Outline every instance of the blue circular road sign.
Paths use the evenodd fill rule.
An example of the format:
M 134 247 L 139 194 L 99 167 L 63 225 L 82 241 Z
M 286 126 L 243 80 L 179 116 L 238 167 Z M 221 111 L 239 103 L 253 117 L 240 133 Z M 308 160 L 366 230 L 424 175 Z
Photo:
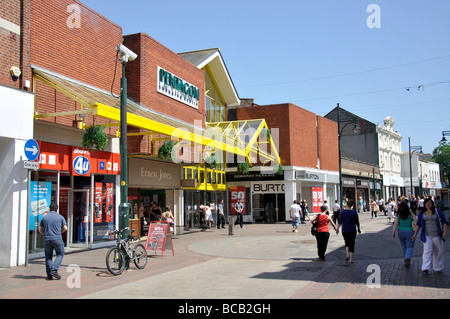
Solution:
M 39 154 L 39 146 L 36 140 L 32 139 L 29 139 L 25 144 L 24 148 L 25 154 L 25 155 L 30 161 L 34 161 L 38 158 Z

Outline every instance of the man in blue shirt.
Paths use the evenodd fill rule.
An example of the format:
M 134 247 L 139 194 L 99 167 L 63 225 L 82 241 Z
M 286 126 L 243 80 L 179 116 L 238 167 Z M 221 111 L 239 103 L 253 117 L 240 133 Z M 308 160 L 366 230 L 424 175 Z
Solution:
M 39 231 L 44 237 L 44 245 L 46 264 L 47 279 L 50 280 L 54 278 L 61 279 L 61 276 L 57 273 L 62 262 L 64 254 L 64 243 L 61 234 L 67 230 L 67 223 L 63 216 L 58 213 L 57 214 L 58 206 L 55 202 L 50 205 L 50 211 L 48 214 L 44 215 L 40 223 Z M 53 250 L 55 250 L 56 255 L 55 262 L 52 261 L 53 255 Z

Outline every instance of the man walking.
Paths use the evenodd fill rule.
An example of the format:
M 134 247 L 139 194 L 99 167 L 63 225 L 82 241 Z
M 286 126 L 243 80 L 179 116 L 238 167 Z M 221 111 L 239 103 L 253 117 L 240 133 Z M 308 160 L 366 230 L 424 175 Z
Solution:
M 61 277 L 58 272 L 60 266 L 62 262 L 64 254 L 64 243 L 61 234 L 67 230 L 67 224 L 65 218 L 58 213 L 57 214 L 58 206 L 55 202 L 50 205 L 50 211 L 48 214 L 44 215 L 40 223 L 39 231 L 44 237 L 44 245 L 47 279 L 51 281 L 54 277 L 59 280 Z M 56 255 L 55 262 L 52 261 L 53 255 L 53 250 L 55 250 Z
M 294 200 L 293 204 L 291 205 L 289 213 L 292 220 L 292 228 L 293 226 L 292 232 L 298 232 L 298 228 L 300 220 L 301 214 L 301 209 L 297 202 L 297 200 Z
M 217 217 L 218 221 L 217 222 L 217 226 L 218 230 L 220 228 L 220 224 L 222 224 L 222 228 L 225 228 L 225 219 L 223 209 L 223 200 L 220 200 L 218 205 L 217 208 Z
M 235 207 L 237 218 L 234 224 L 237 225 L 239 222 L 240 224 L 240 228 L 244 228 L 243 223 L 243 216 L 244 204 L 242 203 L 242 199 L 238 199 L 238 202 Z

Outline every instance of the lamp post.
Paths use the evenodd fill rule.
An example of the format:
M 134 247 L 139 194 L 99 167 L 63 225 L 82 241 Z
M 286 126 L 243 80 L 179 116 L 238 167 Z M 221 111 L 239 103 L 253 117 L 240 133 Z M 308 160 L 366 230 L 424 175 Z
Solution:
M 410 139 L 410 137 L 408 137 L 409 149 L 409 156 L 410 174 L 410 179 L 411 195 L 414 195 L 415 198 L 415 193 L 413 185 L 412 170 L 412 156 L 415 151 L 422 153 L 422 146 L 411 146 Z
M 337 104 L 337 111 L 338 133 L 338 138 L 339 160 L 339 188 L 340 186 L 339 193 L 339 202 L 341 206 L 342 204 L 342 195 L 343 191 L 342 182 L 342 177 L 341 156 L 341 139 L 342 133 L 345 127 L 350 124 L 354 124 L 353 132 L 356 134 L 360 134 L 360 126 L 359 126 L 356 118 L 347 118 L 341 119 L 340 116 L 340 107 L 338 102 Z M 347 123 L 341 128 L 341 123 L 342 123 Z
M 120 194 L 119 217 L 119 230 L 129 227 L 129 220 L 130 206 L 128 202 L 128 177 L 127 170 L 128 172 L 127 157 L 127 81 L 125 73 L 125 66 L 127 62 L 135 60 L 137 55 L 121 44 L 116 47 L 116 52 L 121 54 L 120 59 L 122 66 L 121 91 L 120 98 L 120 156 L 121 160 L 120 179 Z M 128 237 L 128 230 L 122 233 L 123 238 Z

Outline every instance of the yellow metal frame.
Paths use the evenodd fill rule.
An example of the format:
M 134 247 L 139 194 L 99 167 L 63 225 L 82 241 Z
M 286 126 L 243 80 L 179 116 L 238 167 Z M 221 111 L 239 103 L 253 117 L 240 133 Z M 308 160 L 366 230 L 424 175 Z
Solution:
M 225 177 L 227 172 L 220 170 L 210 169 L 200 166 L 183 166 L 184 174 L 184 179 L 194 178 L 197 182 L 197 187 L 185 187 L 183 188 L 192 190 L 218 191 L 226 191 L 226 181 Z M 208 173 L 210 174 L 212 180 L 208 181 Z M 191 171 L 191 174 L 188 174 L 188 171 Z
M 251 162 L 250 157 L 251 153 L 255 153 L 271 162 L 275 161 L 280 165 L 280 158 L 275 144 L 272 137 L 260 139 L 261 133 L 270 131 L 265 120 L 263 119 L 258 119 L 256 120 L 250 120 L 234 121 L 211 123 L 207 123 L 208 127 L 212 128 L 220 132 L 228 139 L 237 145 L 245 149 L 244 157 Z M 270 154 L 261 150 L 260 145 L 263 143 L 270 144 L 271 150 Z M 248 142 L 246 142 L 246 137 L 248 137 Z
M 145 130 L 145 132 L 136 132 L 128 133 L 129 136 L 161 134 L 166 135 L 165 139 L 181 140 L 185 143 L 202 145 L 211 150 L 220 150 L 238 155 L 247 159 L 251 165 L 251 155 L 255 153 L 271 162 L 280 163 L 280 158 L 272 138 L 259 139 L 261 133 L 269 129 L 264 119 L 256 120 L 205 123 L 205 129 L 200 128 L 152 110 L 128 100 L 127 124 Z M 90 114 L 104 118 L 114 122 L 108 125 L 117 125 L 120 120 L 120 100 L 108 93 L 73 80 L 38 68 L 34 68 L 33 81 L 40 80 L 81 104 L 81 110 L 40 114 L 35 111 L 34 119 L 62 116 Z M 189 169 L 196 169 L 198 174 L 197 179 L 198 183 L 195 189 L 226 191 L 225 171 L 205 168 L 204 166 L 185 166 L 185 179 Z M 208 174 L 221 174 L 220 183 L 208 182 L 207 178 Z M 260 143 L 270 144 L 271 150 L 270 154 L 261 150 Z M 205 135 L 212 132 L 218 138 L 211 138 Z M 204 179 L 199 178 L 202 171 Z

